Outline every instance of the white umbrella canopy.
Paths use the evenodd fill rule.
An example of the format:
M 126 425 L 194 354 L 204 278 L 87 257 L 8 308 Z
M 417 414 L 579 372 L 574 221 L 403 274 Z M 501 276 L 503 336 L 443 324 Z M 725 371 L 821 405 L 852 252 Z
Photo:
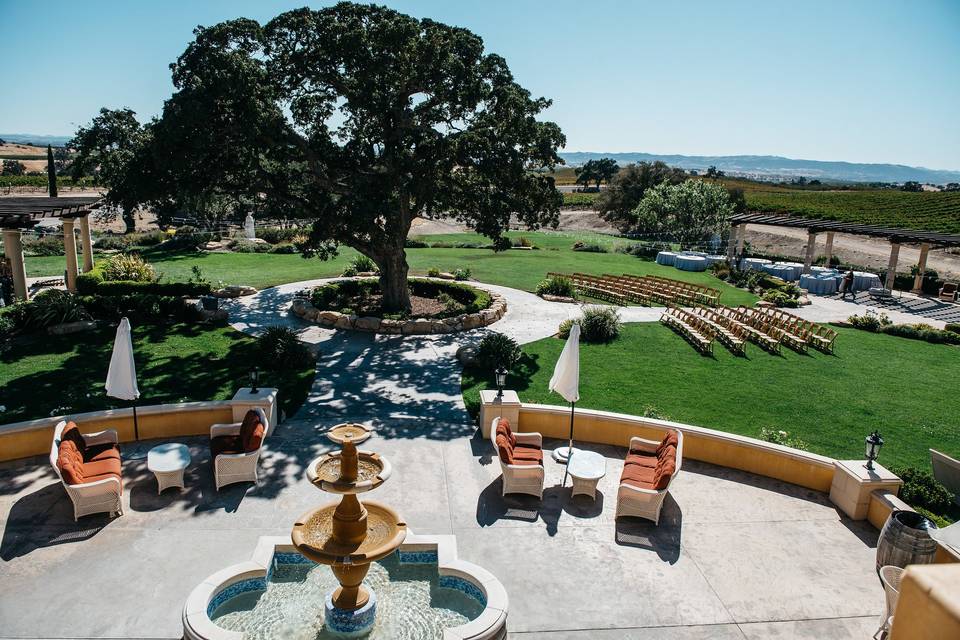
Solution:
M 130 323 L 126 317 L 122 318 L 118 327 L 106 381 L 106 392 L 108 396 L 124 400 L 137 400 L 141 394 L 138 389 Z M 134 405 L 134 420 L 135 436 L 138 440 L 138 432 L 136 416 L 136 408 Z
M 555 367 L 554 373 L 549 384 L 549 391 L 558 393 L 566 400 L 571 403 L 571 414 L 569 442 L 567 447 L 559 447 L 554 450 L 553 457 L 557 462 L 567 462 L 573 453 L 574 404 L 579 400 L 579 348 L 580 326 L 573 322 L 568 338 Z

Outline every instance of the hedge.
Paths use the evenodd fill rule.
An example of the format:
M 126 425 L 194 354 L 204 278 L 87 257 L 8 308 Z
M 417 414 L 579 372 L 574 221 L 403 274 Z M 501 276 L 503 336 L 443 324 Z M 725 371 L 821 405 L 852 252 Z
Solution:
M 174 282 L 166 283 L 152 282 L 118 281 L 105 281 L 101 270 L 96 267 L 89 272 L 81 274 L 77 277 L 77 292 L 82 295 L 116 296 L 141 294 L 161 296 L 187 296 L 194 297 L 209 294 L 213 287 L 208 283 Z

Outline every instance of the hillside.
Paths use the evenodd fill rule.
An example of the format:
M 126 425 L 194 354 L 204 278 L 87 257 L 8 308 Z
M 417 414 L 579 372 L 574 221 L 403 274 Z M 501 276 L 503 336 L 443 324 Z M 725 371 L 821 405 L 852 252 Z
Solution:
M 564 152 L 560 154 L 568 165 L 580 165 L 591 159 L 609 157 L 618 161 L 621 165 L 645 161 L 650 162 L 660 160 L 672 166 L 702 171 L 713 165 L 728 174 L 762 179 L 803 177 L 842 182 L 878 182 L 901 183 L 908 181 L 937 184 L 960 182 L 960 171 L 950 170 L 940 170 L 894 164 L 874 164 L 794 159 L 778 156 L 696 156 L 637 153 Z

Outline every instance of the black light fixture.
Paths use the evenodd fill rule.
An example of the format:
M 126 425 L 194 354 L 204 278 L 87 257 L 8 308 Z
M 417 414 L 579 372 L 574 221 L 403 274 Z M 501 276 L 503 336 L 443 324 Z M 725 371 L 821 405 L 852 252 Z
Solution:
M 874 469 L 873 461 L 878 459 L 880 450 L 883 446 L 884 442 L 879 432 L 875 430 L 875 431 L 865 438 L 865 453 L 867 460 L 866 468 L 870 470 Z
M 503 388 L 505 386 L 508 373 L 507 369 L 501 366 L 496 369 L 495 374 L 496 383 L 498 390 L 496 401 L 501 401 Z
M 258 367 L 254 366 L 249 372 L 249 378 L 251 385 L 251 393 L 255 394 L 258 393 L 258 385 L 260 376 L 260 372 Z

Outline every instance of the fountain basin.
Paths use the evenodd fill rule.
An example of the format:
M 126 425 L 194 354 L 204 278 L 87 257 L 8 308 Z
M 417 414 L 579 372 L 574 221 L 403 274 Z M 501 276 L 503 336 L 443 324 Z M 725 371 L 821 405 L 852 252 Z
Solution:
M 463 615 L 451 616 L 445 613 L 444 620 L 457 622 L 452 626 L 436 625 L 431 635 L 410 637 L 434 637 L 446 640 L 505 638 L 508 599 L 505 589 L 497 578 L 481 567 L 458 559 L 455 536 L 420 536 L 409 532 L 396 554 L 384 559 L 385 566 L 374 563 L 369 580 L 383 580 L 406 567 L 420 573 L 436 570 L 438 577 L 430 595 L 450 589 L 450 597 L 474 612 L 465 623 Z M 290 537 L 261 537 L 251 560 L 231 566 L 208 577 L 190 593 L 182 613 L 184 637 L 190 640 L 240 640 L 248 635 L 219 626 L 213 619 L 225 616 L 224 612 L 252 607 L 260 597 L 268 597 L 267 585 L 292 564 L 307 563 L 312 567 L 313 563 L 297 552 Z M 389 590 L 379 586 L 381 614 L 370 638 L 382 633 L 388 638 L 409 623 L 403 616 L 406 607 L 419 606 L 413 600 L 391 603 L 387 597 Z M 327 588 L 333 583 L 315 586 L 314 601 L 308 604 L 297 603 L 289 609 L 310 616 L 322 610 Z M 295 636 L 297 629 L 283 628 L 283 637 Z M 305 637 L 317 637 L 316 630 L 305 629 Z M 264 629 L 257 629 L 257 637 L 270 637 Z
M 308 479 L 316 486 L 326 492 L 340 494 L 354 494 L 368 492 L 382 485 L 392 475 L 392 466 L 388 460 L 371 451 L 357 450 L 357 481 L 344 482 L 340 478 L 342 451 L 332 452 L 319 457 L 310 463 L 307 468 Z
M 340 543 L 333 538 L 333 520 L 338 504 L 334 503 L 306 513 L 296 520 L 292 533 L 292 541 L 299 552 L 315 562 L 330 565 L 353 565 L 367 563 L 378 560 L 390 554 L 401 545 L 407 532 L 405 523 L 401 521 L 396 512 L 383 504 L 367 500 L 363 505 L 367 512 L 365 537 L 359 545 Z

